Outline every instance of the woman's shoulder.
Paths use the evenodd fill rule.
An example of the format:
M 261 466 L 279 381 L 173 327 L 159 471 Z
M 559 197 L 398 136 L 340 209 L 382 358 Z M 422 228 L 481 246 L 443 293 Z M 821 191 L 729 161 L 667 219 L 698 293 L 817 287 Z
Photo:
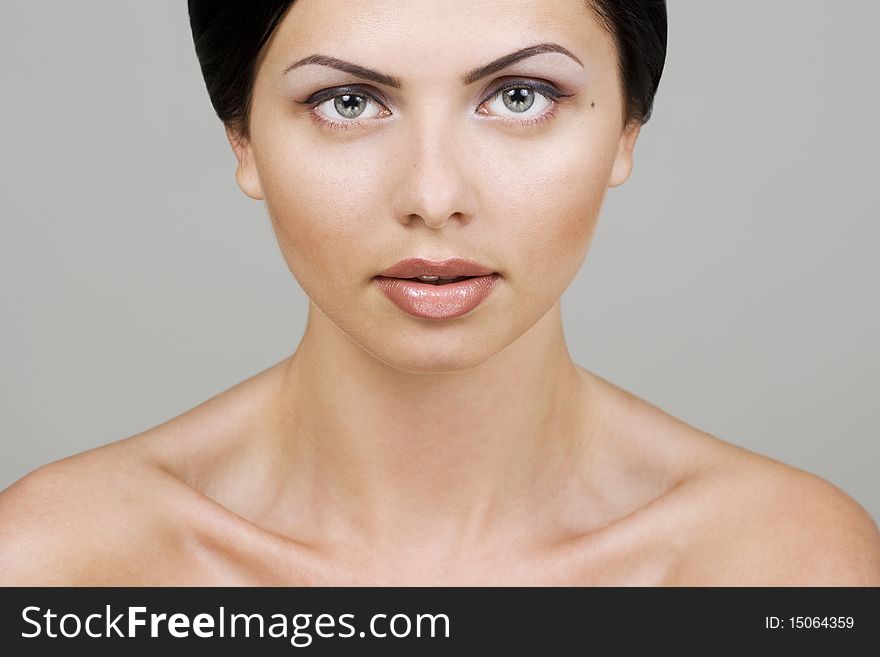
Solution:
M 645 508 L 657 512 L 642 515 L 659 541 L 656 547 L 669 556 L 666 583 L 674 585 L 880 585 L 880 530 L 871 515 L 845 491 L 818 475 L 755 452 L 691 426 L 650 403 L 592 374 L 606 400 L 613 426 L 630 471 L 650 480 L 644 473 L 659 472 L 666 493 Z M 655 534 L 657 526 L 668 528 Z
M 128 438 L 46 464 L 30 472 L 0 493 L 0 585 L 58 585 L 104 583 L 139 570 L 175 537 L 169 526 L 173 516 L 166 511 L 173 506 L 163 474 L 151 461 L 138 442 Z
M 208 560 L 202 544 L 230 531 L 230 520 L 238 532 L 247 526 L 213 500 L 208 489 L 216 474 L 240 462 L 239 454 L 247 436 L 261 421 L 260 389 L 273 384 L 269 376 L 257 375 L 146 431 L 49 463 L 34 470 L 0 492 L 0 585 L 57 585 L 100 582 L 183 582 L 195 578 Z
M 880 586 L 880 530 L 868 511 L 842 489 L 820 476 L 707 435 L 709 441 L 715 443 L 716 458 L 691 481 L 691 493 L 708 501 L 694 517 L 685 556 L 669 579 L 671 585 L 764 586 Z

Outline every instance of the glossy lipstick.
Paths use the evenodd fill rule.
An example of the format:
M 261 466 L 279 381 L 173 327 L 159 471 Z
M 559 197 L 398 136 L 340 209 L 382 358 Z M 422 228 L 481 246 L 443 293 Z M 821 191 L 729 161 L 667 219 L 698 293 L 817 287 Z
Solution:
M 382 292 L 399 308 L 416 317 L 432 319 L 441 319 L 457 317 L 470 312 L 488 297 L 501 275 L 475 262 L 459 258 L 454 258 L 442 261 L 433 261 L 420 258 L 410 258 L 397 263 L 373 279 Z M 437 276 L 445 278 L 469 277 L 460 281 L 438 284 L 413 280 L 419 276 Z

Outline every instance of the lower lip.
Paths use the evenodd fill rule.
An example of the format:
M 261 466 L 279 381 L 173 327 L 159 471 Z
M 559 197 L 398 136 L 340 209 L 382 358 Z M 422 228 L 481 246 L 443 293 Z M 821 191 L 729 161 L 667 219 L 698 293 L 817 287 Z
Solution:
M 500 274 L 494 273 L 489 275 L 475 277 L 453 283 L 437 285 L 406 279 L 400 279 L 380 276 L 374 278 L 375 283 L 390 299 L 399 308 L 416 317 L 434 319 L 443 319 L 461 316 L 471 311 L 487 298 L 500 278 Z

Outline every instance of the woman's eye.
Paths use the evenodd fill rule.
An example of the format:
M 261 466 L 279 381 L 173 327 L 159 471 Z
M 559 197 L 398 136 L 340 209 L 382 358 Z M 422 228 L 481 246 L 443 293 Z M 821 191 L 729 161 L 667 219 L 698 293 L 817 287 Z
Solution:
M 326 104 L 327 108 L 320 111 L 325 117 L 329 114 L 330 120 L 334 120 L 338 117 L 348 120 L 374 118 L 379 115 L 381 105 L 371 96 L 364 93 L 346 92 L 312 104 L 313 109 L 320 108 Z M 366 111 L 370 105 L 377 106 L 377 111 L 370 113 Z
M 526 118 L 531 118 L 542 114 L 546 108 L 554 104 L 561 94 L 549 87 L 543 85 L 539 88 L 531 84 L 519 83 L 515 85 L 509 85 L 494 93 L 480 105 L 481 108 L 488 103 L 491 113 L 505 117 L 513 118 L 517 117 Z

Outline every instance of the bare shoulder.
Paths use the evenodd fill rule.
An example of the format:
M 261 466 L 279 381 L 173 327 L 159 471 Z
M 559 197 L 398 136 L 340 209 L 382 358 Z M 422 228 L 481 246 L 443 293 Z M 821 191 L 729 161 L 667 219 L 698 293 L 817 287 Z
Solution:
M 222 475 L 243 464 L 242 447 L 267 418 L 264 401 L 285 365 L 284 361 L 213 397 L 174 418 L 141 433 L 39 467 L 0 493 L 0 585 L 157 584 L 196 582 L 210 565 L 203 543 L 228 532 L 230 523 L 241 529 L 234 516 L 203 493 L 215 482 L 232 506 L 247 495 L 228 485 L 229 478 Z
M 752 451 L 695 428 L 642 399 L 589 372 L 583 371 L 586 381 L 602 392 L 611 426 L 620 427 L 612 444 L 622 446 L 619 460 L 629 463 L 628 470 L 638 473 L 640 481 L 652 479 L 644 473 L 661 472 L 652 488 L 665 491 L 662 504 L 651 505 L 665 530 L 653 531 L 670 556 L 665 583 L 669 585 L 768 586 L 880 586 L 880 530 L 871 515 L 842 489 L 819 476 Z
M 0 493 L 0 586 L 47 586 L 104 583 L 116 575 L 124 575 L 126 568 L 142 566 L 151 559 L 148 546 L 158 546 L 164 520 L 161 512 L 162 496 L 161 487 L 156 486 L 156 471 L 140 458 L 136 446 L 124 440 L 47 464 L 29 473 Z
M 701 529 L 692 533 L 693 541 L 671 585 L 750 586 L 880 586 L 880 532 L 874 519 L 861 505 L 839 487 L 817 475 L 731 445 L 730 455 L 716 469 L 707 471 L 698 486 L 710 502 L 703 510 Z

